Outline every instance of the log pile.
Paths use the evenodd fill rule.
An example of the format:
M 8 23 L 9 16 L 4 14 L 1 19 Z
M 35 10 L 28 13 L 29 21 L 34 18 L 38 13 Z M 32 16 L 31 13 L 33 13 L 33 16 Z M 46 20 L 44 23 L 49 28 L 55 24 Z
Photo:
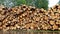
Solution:
M 60 30 L 60 5 L 55 5 L 54 7 L 47 9 L 49 10 L 39 9 L 35 7 L 23 5 L 21 6 L 17 6 L 13 8 L 9 8 L 2 6 L 0 6 L 0 30 L 7 30 L 12 29 L 10 30 L 23 29 L 27 29 L 25 30 L 31 29 L 38 30 L 36 29 L 41 30 Z

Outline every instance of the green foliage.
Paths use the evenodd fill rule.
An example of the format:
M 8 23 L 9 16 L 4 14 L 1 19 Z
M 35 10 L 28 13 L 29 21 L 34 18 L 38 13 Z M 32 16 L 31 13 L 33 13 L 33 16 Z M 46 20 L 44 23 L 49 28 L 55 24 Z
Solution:
M 36 6 L 34 7 L 41 8 L 48 9 L 48 0 L 26 0 L 26 4 L 29 5 Z
M 25 0 L 0 0 L 0 4 L 5 5 L 3 6 L 11 7 L 23 4 L 27 3 L 26 2 Z
M 16 4 L 17 5 L 26 4 L 26 0 L 15 0 Z
M 48 7 L 48 0 L 0 0 L 0 4 L 2 4 L 8 7 L 18 6 L 22 4 L 24 4 L 34 6 L 38 8 L 42 8 L 47 9 Z
M 34 2 L 36 1 L 34 0 L 26 0 L 26 5 L 28 5 L 35 6 Z
M 39 8 L 43 8 L 47 10 L 48 8 L 48 0 L 26 0 L 26 4 L 29 5 L 35 6 L 35 7 Z
M 60 4 L 60 0 L 59 0 L 58 4 Z
M 48 0 L 36 0 L 35 2 L 35 6 L 39 8 L 42 8 L 47 9 L 48 7 Z
M 3 4 L 3 1 L 5 0 L 0 0 L 0 4 Z
M 13 1 L 15 0 L 0 0 L 0 4 L 1 4 L 7 7 L 11 7 L 14 6 L 14 5 Z

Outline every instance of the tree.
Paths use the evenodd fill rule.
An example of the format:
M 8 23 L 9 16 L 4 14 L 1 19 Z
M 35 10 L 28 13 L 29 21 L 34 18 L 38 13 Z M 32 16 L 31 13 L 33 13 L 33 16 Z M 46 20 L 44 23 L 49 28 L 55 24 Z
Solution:
M 36 0 L 35 2 L 35 6 L 39 8 L 49 9 L 48 8 L 48 0 Z
M 60 4 L 60 0 L 59 0 L 58 4 Z
M 34 0 L 26 0 L 26 5 L 28 5 L 35 6 L 34 2 L 36 1 Z
M 0 4 L 2 4 L 4 0 L 0 0 Z
M 10 7 L 17 6 L 18 4 L 18 6 L 22 4 L 25 4 L 25 0 L 0 0 L 0 4 L 4 5 L 5 6 Z
M 8 7 L 18 6 L 22 4 L 24 4 L 34 6 L 38 8 L 42 8 L 47 9 L 48 7 L 48 0 L 0 0 L 0 4 L 2 4 Z
M 7 7 L 11 7 L 14 6 L 14 2 L 13 1 L 15 0 L 0 0 L 0 4 L 1 4 Z
M 41 8 L 48 9 L 48 0 L 26 0 L 26 4 L 29 5 L 34 6 L 38 8 Z
M 15 0 L 16 4 L 17 5 L 26 4 L 26 0 Z

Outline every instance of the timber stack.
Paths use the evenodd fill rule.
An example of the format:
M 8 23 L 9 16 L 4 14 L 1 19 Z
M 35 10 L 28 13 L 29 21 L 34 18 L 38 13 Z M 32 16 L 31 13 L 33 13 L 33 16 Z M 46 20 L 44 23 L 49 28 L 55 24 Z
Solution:
M 20 29 L 24 29 L 29 30 L 27 29 L 40 30 L 60 30 L 60 5 L 55 5 L 54 7 L 47 9 L 49 10 L 44 10 L 43 8 L 41 9 L 35 7 L 23 5 L 19 6 L 17 6 L 13 8 L 9 8 L 2 6 L 0 6 L 0 30 L 9 30 L 9 29 L 13 30 Z

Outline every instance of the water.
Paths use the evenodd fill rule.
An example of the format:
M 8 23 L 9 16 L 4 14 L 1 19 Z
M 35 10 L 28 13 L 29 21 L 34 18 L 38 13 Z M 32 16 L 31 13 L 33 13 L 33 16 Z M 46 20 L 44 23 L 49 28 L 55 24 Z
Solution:
M 56 31 L 38 31 L 40 32 L 36 31 L 29 31 L 17 30 L 10 30 L 8 31 L 0 31 L 0 34 L 60 34 L 60 32 L 58 31 L 54 32 Z

